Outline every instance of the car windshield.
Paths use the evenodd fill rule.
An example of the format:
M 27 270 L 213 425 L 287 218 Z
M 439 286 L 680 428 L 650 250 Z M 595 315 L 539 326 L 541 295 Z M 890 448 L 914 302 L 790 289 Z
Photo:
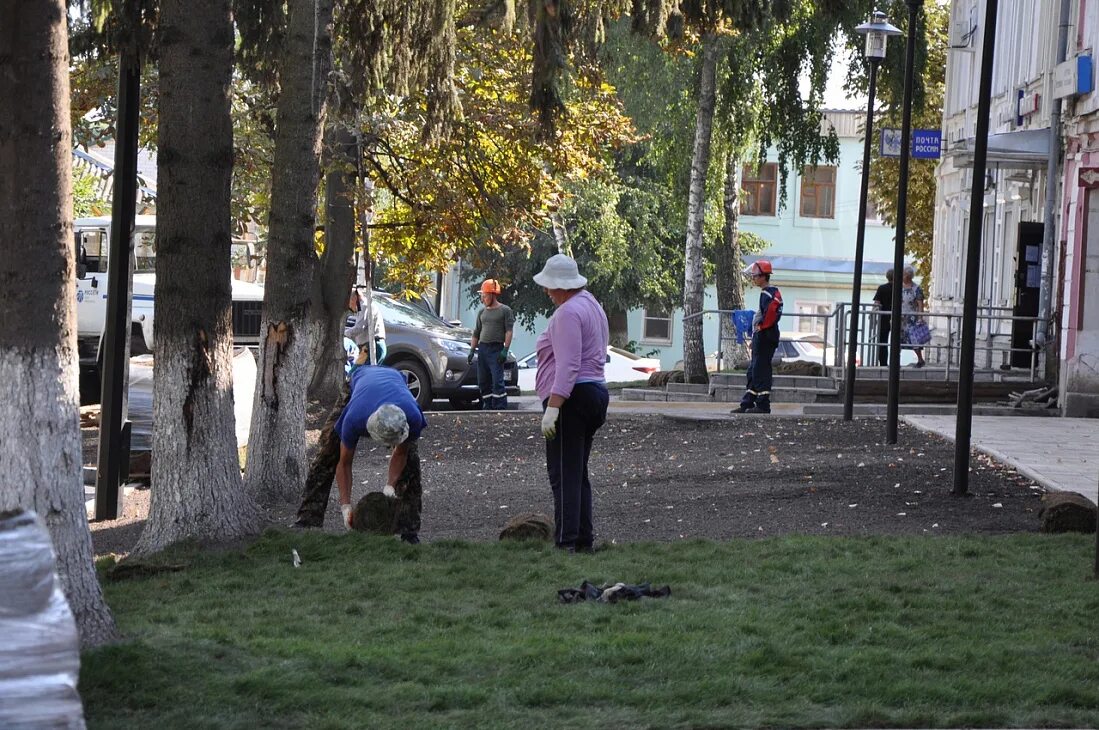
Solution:
M 89 272 L 106 273 L 109 241 L 106 228 L 101 227 L 89 228 L 83 227 L 76 230 L 79 237 L 82 250 L 78 250 L 78 256 L 88 267 Z M 156 242 L 155 237 L 155 229 L 138 225 L 133 237 L 134 273 L 155 273 Z
M 410 304 L 387 297 L 375 296 L 373 300 L 382 312 L 383 318 L 387 325 L 396 325 L 420 328 L 429 327 L 439 327 L 443 324 L 439 319 Z

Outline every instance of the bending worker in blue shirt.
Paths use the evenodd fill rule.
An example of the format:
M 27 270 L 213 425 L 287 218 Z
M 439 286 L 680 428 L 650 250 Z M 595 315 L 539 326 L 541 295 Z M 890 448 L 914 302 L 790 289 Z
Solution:
M 295 527 L 318 527 L 322 526 L 334 475 L 338 488 L 340 505 L 345 527 L 352 528 L 351 486 L 352 482 L 352 466 L 359 439 L 364 436 L 392 448 L 386 485 L 382 492 L 397 499 L 397 531 L 406 542 L 418 543 L 422 505 L 422 481 L 416 441 L 427 424 L 423 413 L 399 372 L 383 365 L 358 367 L 352 372 L 349 398 L 336 406 L 322 432 L 320 445 L 311 465 Z

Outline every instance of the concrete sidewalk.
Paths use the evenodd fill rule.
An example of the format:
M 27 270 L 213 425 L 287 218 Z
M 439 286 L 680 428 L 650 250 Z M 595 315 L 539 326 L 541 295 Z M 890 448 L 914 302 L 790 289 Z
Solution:
M 971 442 L 973 448 L 1017 469 L 1021 473 L 1049 490 L 1071 491 L 1079 493 L 1096 502 L 1099 491 L 1099 419 L 1045 418 L 1020 419 L 1007 417 L 978 416 L 973 418 Z M 955 437 L 956 419 L 952 416 L 913 415 L 902 417 L 903 421 L 921 430 L 939 435 L 953 441 Z

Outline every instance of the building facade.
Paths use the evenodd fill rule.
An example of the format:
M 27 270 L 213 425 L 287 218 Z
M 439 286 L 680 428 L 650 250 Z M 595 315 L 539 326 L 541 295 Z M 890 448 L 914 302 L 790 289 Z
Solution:
M 1026 349 L 1040 350 L 1043 334 L 1052 338 L 1050 370 L 1058 382 L 1061 406 L 1066 415 L 1099 415 L 1099 245 L 1088 241 L 1099 234 L 1099 197 L 1091 195 L 1099 183 L 1099 96 L 1094 93 L 1092 48 L 1099 47 L 1099 0 L 1002 0 L 997 19 L 987 172 L 981 210 L 982 232 L 979 294 L 978 347 L 999 347 L 992 365 L 1025 367 L 1031 356 Z M 930 304 L 934 311 L 955 317 L 961 314 L 972 184 L 972 164 L 985 3 L 979 0 L 953 0 L 943 128 L 945 152 L 940 165 Z M 1062 11 L 1067 15 L 1065 59 L 1058 59 L 1058 36 Z M 1041 301 L 1048 292 L 1050 321 L 1034 323 L 1022 318 L 1038 317 Z M 1046 191 L 1052 149 L 1055 195 L 1048 197 Z M 1051 130 L 1055 97 L 1061 101 L 1061 123 Z M 957 317 L 938 328 L 939 336 L 957 329 Z
M 1050 105 L 1041 103 L 1051 62 L 1055 19 L 1041 11 L 1042 0 L 1009 0 L 1001 4 L 993 78 L 989 146 L 982 215 L 981 271 L 979 281 L 978 339 L 986 360 L 978 356 L 978 366 L 1021 365 L 1030 358 L 1026 352 L 1011 352 L 1012 343 L 1026 349 L 1034 336 L 1034 324 L 1010 319 L 1014 316 L 1037 317 L 1040 283 L 1040 258 L 1045 215 Z M 946 315 L 936 321 L 937 343 L 957 343 L 960 328 L 971 205 L 973 142 L 975 132 L 984 2 L 977 0 L 954 0 L 943 115 L 944 152 L 938 174 L 932 279 L 928 294 L 931 310 Z M 932 359 L 943 359 L 945 350 L 931 352 Z

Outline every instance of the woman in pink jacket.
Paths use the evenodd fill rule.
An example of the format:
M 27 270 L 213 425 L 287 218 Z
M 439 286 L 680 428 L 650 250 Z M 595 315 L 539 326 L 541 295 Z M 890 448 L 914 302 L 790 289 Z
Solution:
M 544 406 L 542 430 L 546 440 L 547 469 L 554 498 L 555 540 L 557 547 L 572 552 L 593 550 L 592 491 L 588 471 L 588 464 L 595 433 L 605 422 L 609 398 L 604 376 L 609 336 L 608 320 L 599 302 L 584 288 L 588 280 L 579 274 L 576 262 L 568 256 L 558 254 L 551 257 L 533 281 L 543 287 L 555 306 L 555 311 L 536 343 L 537 356 L 536 391 Z

